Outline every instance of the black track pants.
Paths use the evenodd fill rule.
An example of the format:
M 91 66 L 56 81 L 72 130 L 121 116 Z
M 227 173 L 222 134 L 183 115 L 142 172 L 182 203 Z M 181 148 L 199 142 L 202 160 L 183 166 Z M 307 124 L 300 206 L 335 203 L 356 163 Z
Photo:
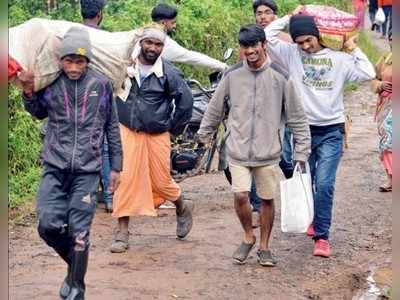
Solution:
M 44 165 L 43 177 L 39 189 L 37 199 L 37 210 L 39 222 L 38 231 L 41 238 L 58 252 L 62 258 L 68 262 L 68 254 L 71 247 L 75 245 L 75 240 L 77 236 L 83 233 L 88 237 L 96 206 L 95 194 L 99 181 L 99 173 L 72 173 L 64 171 L 49 165 Z

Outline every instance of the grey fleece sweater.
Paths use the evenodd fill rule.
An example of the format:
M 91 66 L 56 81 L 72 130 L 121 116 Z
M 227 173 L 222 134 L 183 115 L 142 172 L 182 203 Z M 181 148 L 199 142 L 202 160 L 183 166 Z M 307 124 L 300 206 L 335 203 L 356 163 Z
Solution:
M 292 80 L 285 71 L 281 70 L 278 65 L 267 63 L 262 67 L 256 70 L 252 70 L 245 60 L 230 68 L 225 74 L 210 102 L 202 121 L 198 134 L 201 139 L 206 139 L 214 132 L 221 121 L 224 113 L 224 100 L 229 99 L 230 108 L 227 125 L 226 140 L 227 153 L 229 162 L 242 166 L 253 167 L 277 164 L 279 162 L 282 150 L 282 144 L 283 126 L 286 122 L 287 126 L 292 130 L 295 142 L 295 151 L 294 160 L 307 161 L 310 151 L 310 134 L 309 127 L 299 94 L 296 90 Z

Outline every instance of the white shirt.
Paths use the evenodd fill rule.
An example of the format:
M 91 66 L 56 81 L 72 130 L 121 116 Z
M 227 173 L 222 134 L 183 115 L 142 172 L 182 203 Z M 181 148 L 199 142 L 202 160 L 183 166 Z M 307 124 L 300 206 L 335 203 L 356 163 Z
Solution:
M 172 62 L 185 63 L 183 64 L 199 65 L 211 68 L 217 70 L 223 70 L 227 68 L 227 64 L 223 63 L 204 54 L 194 51 L 189 50 L 181 46 L 175 41 L 169 37 L 166 37 L 164 48 L 162 54 L 161 54 L 163 58 Z

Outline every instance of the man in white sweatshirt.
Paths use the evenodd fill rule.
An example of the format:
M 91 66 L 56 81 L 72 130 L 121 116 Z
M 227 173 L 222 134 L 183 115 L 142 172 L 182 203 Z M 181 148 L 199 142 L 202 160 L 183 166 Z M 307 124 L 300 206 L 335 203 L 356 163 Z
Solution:
M 178 13 L 177 9 L 164 3 L 160 3 L 153 8 L 151 15 L 153 21 L 162 25 L 163 25 L 168 35 L 168 36 L 165 42 L 164 50 L 162 54 L 163 58 L 172 62 L 177 62 L 187 64 L 204 66 L 219 71 L 225 70 L 228 66 L 226 64 L 210 57 L 204 54 L 194 51 L 189 50 L 185 48 L 180 45 L 170 37 L 176 30 L 176 21 Z
M 357 47 L 353 39 L 347 43 L 349 54 L 341 51 L 335 51 L 322 46 L 319 39 L 320 35 L 314 20 L 311 16 L 298 15 L 288 16 L 273 21 L 265 30 L 268 43 L 267 51 L 271 53 L 270 57 L 279 60 L 279 64 L 285 68 L 293 79 L 303 101 L 304 109 L 309 121 L 312 139 L 312 151 L 309 160 L 314 188 L 314 196 L 315 212 L 313 224 L 309 227 L 307 234 L 313 237 L 315 244 L 313 254 L 316 256 L 329 257 L 331 253 L 329 242 L 329 231 L 331 224 L 336 172 L 341 158 L 345 120 L 343 98 L 345 84 L 349 82 L 361 82 L 375 78 L 374 68 L 364 53 Z M 294 43 L 287 43 L 278 38 L 279 33 L 288 25 Z

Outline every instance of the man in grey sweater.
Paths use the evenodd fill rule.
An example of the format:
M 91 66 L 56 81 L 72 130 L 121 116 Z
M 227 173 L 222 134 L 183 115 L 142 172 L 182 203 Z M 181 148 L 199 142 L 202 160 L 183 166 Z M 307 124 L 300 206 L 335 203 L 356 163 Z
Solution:
M 224 103 L 227 99 L 230 103 L 230 110 L 228 118 L 226 143 L 229 165 L 232 175 L 232 187 L 234 194 L 235 209 L 244 231 L 244 237 L 242 243 L 232 256 L 236 263 L 244 264 L 256 241 L 252 228 L 251 209 L 249 203 L 249 194 L 251 186 L 252 176 L 254 176 L 258 195 L 262 200 L 261 215 L 260 244 L 257 254 L 259 263 L 263 266 L 274 266 L 276 262 L 269 248 L 269 239 L 274 219 L 274 200 L 277 195 L 277 189 L 279 178 L 279 163 L 282 150 L 282 133 L 284 122 L 292 131 L 296 142 L 294 160 L 303 164 L 307 161 L 310 151 L 310 133 L 305 113 L 300 99 L 290 76 L 277 65 L 269 61 L 266 52 L 266 40 L 263 28 L 258 25 L 248 25 L 241 28 L 239 35 L 239 43 L 245 59 L 228 70 L 210 102 L 201 124 L 198 134 L 200 141 L 207 143 L 220 122 L 224 114 Z

